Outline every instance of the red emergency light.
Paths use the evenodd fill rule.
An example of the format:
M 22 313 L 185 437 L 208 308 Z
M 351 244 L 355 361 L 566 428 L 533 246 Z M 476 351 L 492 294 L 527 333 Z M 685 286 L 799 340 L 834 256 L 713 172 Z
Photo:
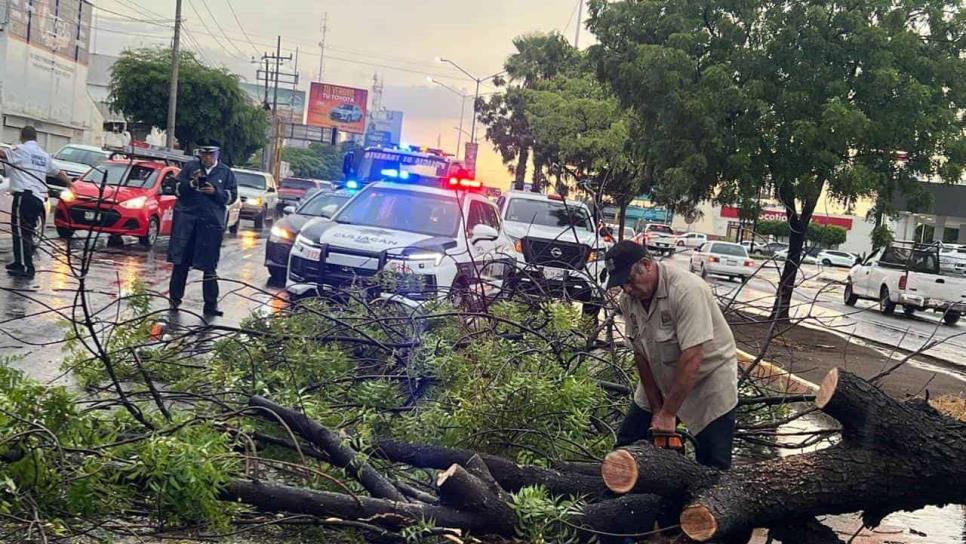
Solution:
M 448 184 L 451 188 L 464 188 L 477 189 L 482 188 L 482 182 L 477 180 L 454 177 L 450 177 Z

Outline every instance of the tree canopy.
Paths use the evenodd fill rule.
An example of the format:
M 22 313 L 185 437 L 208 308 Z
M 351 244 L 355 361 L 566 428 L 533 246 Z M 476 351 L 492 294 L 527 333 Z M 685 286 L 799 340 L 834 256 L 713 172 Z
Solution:
M 783 274 L 781 304 L 787 308 L 807 226 L 823 192 L 846 203 L 915 186 L 915 179 L 960 180 L 966 160 L 966 145 L 960 115 L 966 101 L 966 23 L 960 3 L 950 0 L 892 0 L 737 2 L 726 0 L 653 0 L 610 2 L 591 0 L 589 26 L 600 42 L 590 50 L 600 78 L 610 84 L 622 104 L 632 110 L 638 128 L 633 135 L 659 187 L 670 185 L 694 201 L 712 199 L 735 203 L 765 187 L 777 194 L 787 211 L 792 233 L 789 261 Z M 907 160 L 896 161 L 899 151 Z
M 337 180 L 342 178 L 342 163 L 344 152 L 343 147 L 317 143 L 313 143 L 307 149 L 293 148 L 282 148 L 282 160 L 288 162 L 295 176 L 300 177 L 327 180 Z
M 223 161 L 229 164 L 242 163 L 255 151 L 263 146 L 270 125 L 265 111 L 249 103 L 238 84 L 238 77 L 224 69 L 218 69 L 205 66 L 190 51 L 181 51 L 179 65 L 179 89 L 176 122 L 176 137 L 183 148 L 189 151 L 202 140 L 211 139 L 221 143 Z M 110 100 L 113 108 L 124 113 L 128 120 L 162 128 L 166 126 L 167 119 L 171 65 L 171 49 L 147 48 L 124 51 L 112 69 Z

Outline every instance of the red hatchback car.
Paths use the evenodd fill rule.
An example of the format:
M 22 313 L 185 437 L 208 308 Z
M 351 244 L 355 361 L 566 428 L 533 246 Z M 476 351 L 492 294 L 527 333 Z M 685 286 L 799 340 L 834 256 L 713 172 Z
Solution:
M 152 246 L 160 235 L 169 235 L 172 227 L 173 209 L 176 202 L 174 178 L 181 171 L 179 167 L 149 160 L 134 160 L 118 159 L 103 162 L 73 183 L 73 189 L 62 191 L 55 212 L 55 224 L 59 237 L 70 238 L 78 230 L 103 232 L 115 236 L 137 236 L 142 245 Z M 104 188 L 100 195 L 102 183 Z

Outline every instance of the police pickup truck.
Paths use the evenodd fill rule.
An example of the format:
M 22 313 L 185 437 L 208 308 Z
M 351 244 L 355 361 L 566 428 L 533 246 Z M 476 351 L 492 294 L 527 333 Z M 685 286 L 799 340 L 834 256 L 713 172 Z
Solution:
M 601 299 L 604 291 L 604 257 L 609 245 L 599 233 L 589 209 L 583 202 L 566 200 L 559 196 L 523 191 L 510 191 L 499 197 L 498 204 L 500 208 L 504 231 L 513 243 L 518 262 L 518 270 L 514 277 L 514 284 L 521 288 L 543 293 L 552 297 L 584 302 L 585 313 L 596 314 L 599 309 L 595 303 Z
M 844 292 L 844 303 L 852 307 L 860 299 L 869 299 L 877 301 L 881 312 L 890 316 L 900 304 L 905 316 L 912 316 L 916 311 L 931 310 L 941 313 L 944 322 L 949 325 L 955 325 L 966 310 L 966 280 L 960 275 L 945 275 L 941 273 L 939 246 L 935 244 L 920 244 L 912 242 L 893 242 L 873 253 L 864 263 L 854 266 L 849 272 Z
M 448 298 L 456 305 L 465 305 L 470 300 L 477 300 L 478 291 L 499 282 L 497 275 L 512 267 L 512 244 L 502 232 L 497 208 L 482 195 L 482 184 L 476 181 L 453 178 L 427 184 L 406 182 L 407 175 L 396 181 L 380 181 L 365 186 L 328 221 L 313 220 L 301 229 L 291 250 L 287 290 L 294 300 L 354 286 L 362 287 L 367 294 L 393 294 L 407 304 L 416 305 L 428 300 Z

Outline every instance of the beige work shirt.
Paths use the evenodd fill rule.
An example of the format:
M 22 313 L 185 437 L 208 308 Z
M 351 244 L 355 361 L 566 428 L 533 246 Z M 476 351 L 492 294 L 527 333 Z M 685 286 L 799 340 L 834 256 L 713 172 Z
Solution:
M 737 387 L 737 357 L 734 337 L 708 285 L 698 276 L 672 265 L 659 262 L 658 285 L 649 309 L 645 310 L 642 302 L 625 294 L 621 295 L 619 302 L 625 321 L 625 343 L 632 349 L 646 358 L 657 385 L 665 398 L 670 394 L 678 361 L 683 351 L 698 345 L 703 345 L 703 356 L 697 381 L 690 395 L 684 402 L 677 415 L 693 435 L 700 433 L 707 425 L 735 408 L 738 400 Z M 639 382 L 634 397 L 634 402 L 644 410 L 651 411 L 643 386 Z

